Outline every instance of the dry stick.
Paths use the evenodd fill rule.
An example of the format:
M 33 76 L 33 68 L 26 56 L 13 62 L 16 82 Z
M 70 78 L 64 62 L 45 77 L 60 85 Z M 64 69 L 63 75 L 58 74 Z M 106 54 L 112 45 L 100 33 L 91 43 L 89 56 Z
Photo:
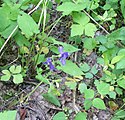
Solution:
M 0 50 L 0 54 L 1 53 L 3 49 L 10 39 L 17 29 L 18 28 L 18 24 L 13 30 L 7 39 L 2 46 Z M 40 5 L 41 4 L 43 0 L 40 0 L 40 1 L 35 8 L 31 10 L 28 14 L 28 15 L 32 14 L 35 10 L 37 10 Z

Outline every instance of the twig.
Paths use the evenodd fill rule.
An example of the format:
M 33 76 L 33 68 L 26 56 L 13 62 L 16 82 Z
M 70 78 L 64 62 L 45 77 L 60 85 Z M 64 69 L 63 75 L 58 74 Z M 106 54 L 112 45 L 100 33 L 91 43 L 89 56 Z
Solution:
M 102 26 L 95 20 L 84 10 L 82 11 L 95 23 L 103 30 L 108 34 L 111 34 Z
M 0 49 L 0 53 L 1 53 L 3 49 L 6 45 L 12 36 L 18 28 L 18 24 L 13 30 L 9 36 Z M 40 1 L 35 8 L 28 13 L 28 15 L 32 14 L 35 10 L 37 10 L 40 5 L 41 4 L 43 0 L 40 0 Z

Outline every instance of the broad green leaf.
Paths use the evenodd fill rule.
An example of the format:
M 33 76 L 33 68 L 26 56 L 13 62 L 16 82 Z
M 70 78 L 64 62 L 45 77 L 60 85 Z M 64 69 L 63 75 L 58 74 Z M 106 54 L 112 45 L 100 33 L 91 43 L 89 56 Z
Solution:
M 98 92 L 102 95 L 104 95 L 108 94 L 110 89 L 110 85 L 106 83 L 99 83 L 101 84 L 97 84 L 97 88 Z
M 86 89 L 87 89 L 87 85 L 84 83 L 80 83 L 78 89 L 82 95 L 82 92 L 83 94 Z
M 91 36 L 93 38 L 97 29 L 96 26 L 92 23 L 87 23 L 89 24 L 85 25 L 85 35 L 87 36 Z M 90 28 L 91 28 L 91 29 L 90 30 Z
M 60 107 L 61 105 L 59 101 L 56 96 L 55 96 L 51 93 L 48 93 L 41 95 L 49 102 Z
M 83 73 L 79 67 L 74 63 L 72 61 L 66 60 L 66 65 L 62 66 L 57 66 L 57 69 L 64 71 L 64 72 L 73 76 L 78 76 L 83 75 Z
M 98 98 L 95 98 L 92 103 L 95 108 L 105 110 L 106 108 L 106 107 L 102 99 Z
M 2 70 L 2 73 L 8 75 L 12 74 L 10 73 L 9 70 Z
M 64 52 L 68 52 L 71 53 L 81 50 L 69 44 L 57 41 L 54 39 L 52 39 L 53 43 L 57 45 L 62 45 L 64 48 Z
M 84 104 L 85 110 L 91 109 L 90 108 L 92 105 L 92 100 L 88 99 L 86 99 L 84 100 Z
M 26 37 L 22 35 L 20 31 L 18 31 L 16 35 L 14 37 L 15 40 L 18 45 L 18 46 L 23 47 L 21 46 L 25 46 L 29 47 L 30 46 L 30 42 L 29 42 L 27 38 L 26 40 Z
M 21 12 L 20 15 L 19 15 L 17 20 L 19 27 L 26 36 L 26 37 L 30 38 L 30 37 L 34 35 L 32 34 L 38 34 L 39 33 L 39 29 L 37 24 L 35 22 L 32 17 L 27 14 L 23 12 Z
M 63 4 L 57 7 L 58 12 L 59 11 L 62 11 L 63 13 L 63 15 L 67 15 L 71 13 L 73 11 L 78 11 L 82 10 L 86 8 L 86 4 L 76 4 L 72 2 L 64 2 Z
M 116 91 L 118 95 L 122 95 L 123 94 L 123 90 L 121 88 L 117 87 L 116 86 L 115 91 Z
M 73 24 L 71 27 L 71 37 L 78 36 L 78 35 L 82 35 L 83 33 L 84 27 L 81 25 L 77 24 Z
M 125 63 L 124 65 L 125 61 L 125 57 L 123 57 L 118 63 L 117 61 L 116 68 L 117 69 L 124 69 L 125 67 Z
M 87 114 L 83 112 L 78 112 L 80 113 L 76 113 L 78 114 L 76 115 L 74 120 L 87 120 L 86 116 L 87 118 Z
M 10 79 L 11 75 L 12 74 L 5 74 L 7 75 L 2 75 L 1 77 L 1 81 L 8 81 Z
M 67 120 L 66 116 L 64 112 L 58 112 L 53 118 L 53 120 Z
M 122 27 L 114 31 L 109 35 L 107 36 L 109 40 L 113 41 L 118 40 L 125 40 L 125 27 Z
M 94 96 L 94 91 L 91 89 L 87 89 L 84 91 L 85 99 L 92 99 Z
M 9 69 L 13 74 L 18 73 L 22 72 L 21 71 L 21 65 L 17 66 L 12 65 Z
M 0 120 L 15 120 L 16 119 L 16 115 L 17 111 L 15 110 L 11 111 L 5 111 L 0 113 Z
M 125 79 L 120 79 L 122 80 L 117 81 L 117 84 L 124 89 L 125 89 Z
M 95 75 L 96 73 L 97 75 L 98 69 L 97 71 L 96 66 L 93 66 L 91 70 L 91 73 Z
M 34 61 L 35 63 L 37 59 L 37 64 L 36 62 L 37 65 L 45 61 L 45 54 L 40 54 L 42 55 L 37 56 L 39 55 L 35 55 L 33 59 Z
M 118 53 L 118 56 L 123 56 L 124 55 L 125 57 L 125 49 L 120 49 Z
M 3 7 L 0 7 L 0 32 L 1 32 L 10 25 L 10 21 L 9 17 L 10 11 L 10 7 L 5 4 L 4 3 Z
M 85 63 L 81 65 L 80 66 L 81 70 L 84 72 L 86 72 L 90 70 L 90 66 L 86 63 Z
M 0 37 L 0 49 L 4 43 L 4 39 Z
M 74 22 L 84 26 L 85 25 L 90 21 L 90 18 L 84 13 L 81 12 L 77 13 L 79 12 L 75 12 L 71 15 L 73 16 L 73 20 Z
M 93 74 L 92 74 L 88 72 L 88 73 L 85 74 L 85 78 L 88 78 L 89 79 L 93 78 Z
M 108 93 L 110 94 L 108 94 L 110 98 L 116 99 L 116 92 L 112 91 L 110 92 Z
M 115 116 L 117 116 L 117 118 L 125 118 L 125 111 L 123 110 L 117 110 L 114 115 Z
M 120 61 L 125 55 L 120 55 L 122 56 L 116 56 L 112 59 L 111 64 L 114 64 Z
M 17 25 L 17 23 L 15 22 L 11 22 L 11 23 L 6 29 L 1 32 L 1 34 L 4 38 L 8 38 L 11 33 Z M 15 36 L 16 32 L 15 33 L 11 36 Z
M 83 42 L 84 42 L 84 48 L 89 49 L 87 50 L 91 50 L 95 48 L 97 43 L 95 39 L 93 38 L 85 38 Z
M 72 90 L 76 89 L 77 83 L 75 82 L 65 82 L 66 85 Z
M 16 74 L 18 75 L 13 75 L 13 81 L 15 84 L 19 84 L 23 82 L 23 76 L 20 74 Z

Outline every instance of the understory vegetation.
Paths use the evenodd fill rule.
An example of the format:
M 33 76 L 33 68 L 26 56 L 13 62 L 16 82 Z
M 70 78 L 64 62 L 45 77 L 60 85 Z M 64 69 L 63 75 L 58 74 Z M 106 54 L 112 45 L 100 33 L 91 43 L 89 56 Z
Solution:
M 25 120 L 29 119 L 36 120 L 125 120 L 125 26 L 125 0 L 2 0 L 0 3 L 0 120 Z

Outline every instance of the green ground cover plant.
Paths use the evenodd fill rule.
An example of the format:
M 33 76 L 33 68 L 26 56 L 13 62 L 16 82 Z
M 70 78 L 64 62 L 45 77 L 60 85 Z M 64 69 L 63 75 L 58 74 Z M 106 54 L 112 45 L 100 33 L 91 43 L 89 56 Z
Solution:
M 113 120 L 125 120 L 125 99 L 124 95 L 125 85 L 125 23 L 125 0 L 55 0 L 54 3 L 58 6 L 54 9 L 59 13 L 58 19 L 51 23 L 51 14 L 53 7 L 53 1 L 49 0 L 3 0 L 0 5 L 0 59 L 6 58 L 6 51 L 16 45 L 17 51 L 15 48 L 17 58 L 9 63 L 0 66 L 1 74 L 0 80 L 4 83 L 9 83 L 17 85 L 25 84 L 27 77 L 35 79 L 38 83 L 34 89 L 23 98 L 27 99 L 41 84 L 45 84 L 47 88 L 47 92 L 40 95 L 47 101 L 58 107 L 61 107 L 60 95 L 64 93 L 64 89 L 68 88 L 71 90 L 74 97 L 72 101 L 75 109 L 75 115 L 74 120 L 88 120 L 88 111 L 93 109 L 104 110 L 110 109 L 113 113 L 110 119 Z M 69 28 L 68 35 L 68 39 L 64 41 L 59 40 L 51 34 L 54 28 L 60 23 L 63 18 L 68 19 Z M 56 113 L 52 118 L 54 120 L 68 120 L 71 114 L 65 110 L 67 108 L 62 108 L 62 111 Z M 78 108 L 75 102 L 77 93 L 84 98 L 82 110 Z M 13 118 L 15 116 L 15 110 L 11 110 L 0 113 L 0 118 L 7 116 Z M 93 54 L 96 56 L 94 65 L 88 62 L 85 58 Z M 65 78 L 64 88 L 59 87 L 62 81 L 62 77 Z M 117 103 L 117 98 L 119 98 L 122 104 Z

